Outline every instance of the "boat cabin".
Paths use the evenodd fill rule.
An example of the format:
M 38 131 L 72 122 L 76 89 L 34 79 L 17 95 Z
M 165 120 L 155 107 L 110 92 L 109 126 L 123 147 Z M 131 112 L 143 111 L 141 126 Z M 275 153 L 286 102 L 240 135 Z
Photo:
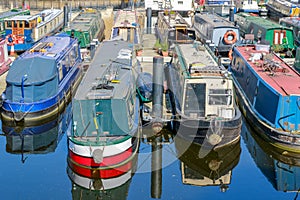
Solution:
M 195 28 L 196 34 L 197 39 L 201 41 L 202 43 L 207 44 L 216 55 L 220 54 L 223 56 L 228 56 L 228 53 L 232 46 L 233 45 L 240 40 L 239 28 L 229 21 L 215 14 L 211 13 L 197 13 L 194 17 L 194 22 L 193 27 Z
M 243 37 L 247 34 L 253 34 L 255 42 L 268 42 L 276 53 L 277 49 L 280 51 L 280 49 L 285 50 L 295 50 L 294 39 L 294 34 L 292 29 L 281 25 L 278 23 L 256 16 L 251 15 L 247 13 L 237 13 L 234 17 L 237 24 L 240 28 L 241 34 Z
M 162 43 L 167 41 L 169 46 L 174 43 L 192 43 L 195 39 L 196 38 L 195 34 L 195 30 L 191 26 L 178 12 L 172 11 L 168 11 L 164 12 L 160 12 L 158 13 L 157 22 L 157 33 L 159 38 Z
M 235 116 L 235 112 L 233 94 L 233 83 L 227 71 L 223 66 L 219 66 L 211 54 L 207 51 L 205 47 L 198 42 L 194 44 L 182 44 L 176 45 L 175 49 L 176 55 L 173 60 L 175 70 L 174 74 L 171 75 L 176 82 L 174 82 L 174 88 L 175 95 L 178 99 L 181 106 L 181 112 L 186 116 L 194 118 L 213 117 L 213 116 L 227 119 L 231 119 Z
M 300 18 L 298 17 L 284 17 L 279 19 L 279 24 L 285 27 L 291 28 L 293 30 L 295 45 L 298 47 L 300 47 Z

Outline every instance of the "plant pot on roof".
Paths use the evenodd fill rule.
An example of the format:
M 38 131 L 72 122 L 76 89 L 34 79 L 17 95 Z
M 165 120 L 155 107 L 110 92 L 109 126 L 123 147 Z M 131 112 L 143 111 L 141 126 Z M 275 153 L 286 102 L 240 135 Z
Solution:
M 166 40 L 165 42 L 161 43 L 162 56 L 168 56 L 168 44 Z

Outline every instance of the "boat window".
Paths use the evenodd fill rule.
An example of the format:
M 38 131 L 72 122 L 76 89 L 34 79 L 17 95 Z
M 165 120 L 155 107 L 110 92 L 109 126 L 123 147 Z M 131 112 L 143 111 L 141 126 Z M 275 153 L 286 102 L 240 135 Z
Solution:
M 184 105 L 184 111 L 185 115 L 189 115 L 193 113 L 195 114 L 196 113 L 198 117 L 202 117 L 205 116 L 205 104 L 206 100 L 205 98 L 206 84 L 192 83 L 188 83 L 190 84 L 186 84 L 186 91 Z
M 19 21 L 19 28 L 23 28 L 23 21 Z
M 209 89 L 208 96 L 208 104 L 211 105 L 231 105 L 232 103 L 232 90 L 230 89 Z
M 7 21 L 6 24 L 6 28 L 12 28 L 12 22 L 11 21 Z
M 62 66 L 63 65 L 59 64 L 59 70 L 58 68 L 59 72 L 59 81 L 61 81 L 63 77 L 63 73 Z
M 75 49 L 72 49 L 70 53 L 70 62 L 71 68 L 75 63 L 76 59 L 76 55 L 75 51 L 76 53 Z
M 17 21 L 13 21 L 13 27 L 16 28 L 17 28 L 18 21 L 17 23 Z

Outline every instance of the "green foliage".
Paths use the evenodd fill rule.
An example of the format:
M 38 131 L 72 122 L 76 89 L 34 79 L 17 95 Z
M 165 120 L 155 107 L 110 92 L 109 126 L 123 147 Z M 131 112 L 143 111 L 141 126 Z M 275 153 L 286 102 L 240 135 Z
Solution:
M 165 42 L 161 43 L 162 52 L 163 51 L 168 51 L 168 44 L 166 40 Z
M 154 48 L 157 49 L 161 48 L 161 45 L 159 39 L 157 39 L 154 45 Z

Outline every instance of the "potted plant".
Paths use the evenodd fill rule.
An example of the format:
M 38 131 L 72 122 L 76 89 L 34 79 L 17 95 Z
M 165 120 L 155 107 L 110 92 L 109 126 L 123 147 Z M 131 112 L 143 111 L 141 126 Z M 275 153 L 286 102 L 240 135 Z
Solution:
M 153 49 L 157 51 L 160 47 L 161 49 L 161 45 L 159 39 L 157 39 L 154 45 Z
M 143 49 L 141 45 L 137 45 L 136 48 L 135 52 L 136 50 L 136 56 L 141 56 L 142 55 Z
M 165 42 L 161 43 L 161 48 L 163 57 L 164 56 L 168 56 L 168 42 L 167 41 L 163 41 Z

